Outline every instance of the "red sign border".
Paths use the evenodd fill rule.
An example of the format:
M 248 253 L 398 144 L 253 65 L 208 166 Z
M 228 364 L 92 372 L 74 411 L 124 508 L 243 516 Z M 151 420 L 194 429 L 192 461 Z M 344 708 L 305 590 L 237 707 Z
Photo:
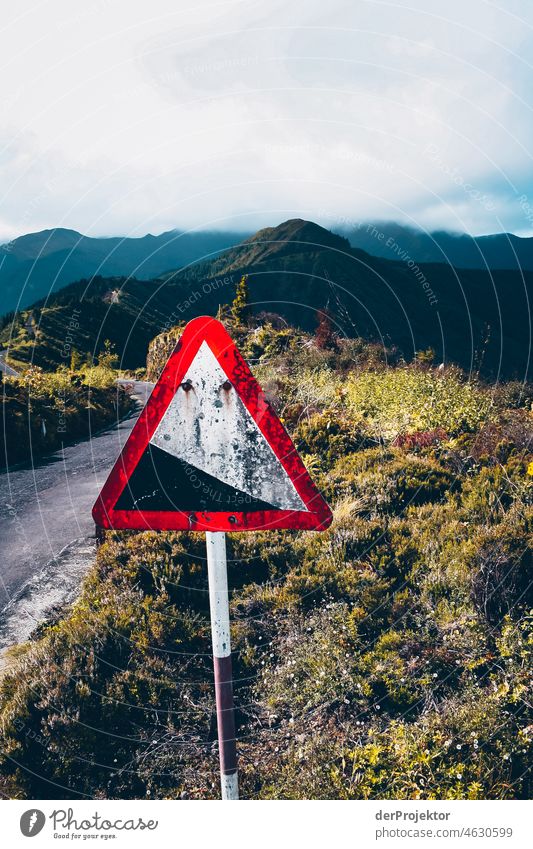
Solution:
M 293 443 L 227 331 L 219 321 L 211 317 L 204 316 L 192 320 L 186 326 L 180 338 L 103 487 L 92 512 L 96 525 L 109 529 L 216 531 L 232 532 L 281 529 L 324 530 L 332 523 L 331 510 L 311 479 Z M 114 510 L 114 506 L 132 474 L 200 346 L 206 341 L 246 407 L 287 473 L 308 511 L 272 510 L 250 512 L 134 511 Z

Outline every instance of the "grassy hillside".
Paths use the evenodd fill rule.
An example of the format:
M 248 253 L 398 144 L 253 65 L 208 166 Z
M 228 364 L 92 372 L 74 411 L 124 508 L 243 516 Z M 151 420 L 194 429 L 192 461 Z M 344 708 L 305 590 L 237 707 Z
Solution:
M 155 283 L 123 278 L 97 278 L 82 280 L 65 288 L 46 304 L 38 302 L 32 310 L 21 312 L 0 330 L 0 346 L 9 350 L 10 360 L 16 363 L 31 363 L 49 370 L 70 363 L 72 351 L 76 350 L 83 360 L 97 357 L 106 339 L 110 340 L 119 354 L 121 368 L 135 368 L 144 365 L 148 343 L 156 332 L 164 326 L 176 303 L 175 287 L 158 287 Z
M 466 370 L 481 371 L 486 375 L 526 378 L 530 369 L 530 303 L 533 296 L 533 272 L 456 269 L 450 265 L 417 263 L 408 256 L 405 261 L 388 261 L 350 247 L 348 241 L 310 222 L 294 220 L 262 231 L 209 263 L 201 263 L 168 278 L 177 281 L 185 278 L 193 288 L 196 281 L 227 275 L 248 274 L 255 312 L 270 311 L 283 315 L 291 324 L 310 330 L 314 327 L 316 309 L 328 307 L 340 331 L 351 337 L 357 336 L 399 348 L 406 359 L 411 360 L 416 352 L 432 347 L 438 361 L 459 363 Z
M 329 337 L 317 341 L 299 330 L 265 325 L 231 328 L 334 510 L 333 526 L 323 534 L 287 532 L 232 534 L 229 541 L 232 632 L 242 793 L 245 798 L 391 799 L 526 798 L 531 758 L 531 551 L 533 475 L 531 396 L 517 383 L 490 387 L 468 381 L 458 369 L 437 369 L 420 363 L 385 366 L 383 347 Z M 75 605 L 11 653 L 0 691 L 0 784 L 3 794 L 19 798 L 216 798 L 218 781 L 204 536 L 191 534 L 109 533 Z M 152 345 L 152 369 L 173 337 L 172 333 Z
M 386 261 L 350 247 L 347 240 L 309 222 L 297 220 L 264 230 L 210 262 L 202 262 L 151 281 L 100 277 L 70 285 L 31 312 L 20 314 L 0 331 L 0 343 L 15 361 L 33 361 L 48 368 L 61 363 L 67 334 L 73 336 L 73 344 L 84 354 L 97 352 L 106 337 L 116 344 L 124 368 L 143 366 L 150 339 L 159 332 L 201 314 L 213 314 L 232 298 L 240 276 L 248 274 L 253 314 L 277 313 L 292 325 L 311 332 L 316 323 L 316 310 L 328 309 L 340 333 L 350 338 L 359 338 L 398 349 L 408 362 L 420 351 L 433 348 L 436 362 L 457 363 L 466 370 L 500 378 L 528 379 L 530 368 L 530 303 L 533 299 L 533 272 L 458 270 L 446 265 Z M 74 310 L 79 310 L 76 332 L 68 334 Z
M 39 367 L 31 367 L 20 377 L 1 376 L 1 404 L 0 467 L 9 467 L 16 463 L 33 461 L 43 455 L 48 454 L 73 441 L 89 437 L 103 427 L 113 424 L 135 406 L 127 393 L 115 384 L 116 372 L 106 364 L 74 371 L 65 368 L 52 373 L 44 373 Z

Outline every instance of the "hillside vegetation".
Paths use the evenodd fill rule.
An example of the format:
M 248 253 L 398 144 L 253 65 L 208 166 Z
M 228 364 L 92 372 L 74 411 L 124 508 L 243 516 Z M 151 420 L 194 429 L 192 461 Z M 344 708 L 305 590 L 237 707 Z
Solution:
M 229 541 L 232 632 L 242 794 L 247 798 L 274 799 L 498 799 L 527 797 L 531 746 L 531 550 L 533 478 L 531 397 L 528 388 L 513 383 L 492 387 L 468 381 L 458 368 L 435 369 L 421 358 L 406 366 L 395 352 L 354 340 L 338 340 L 324 320 L 315 338 L 275 320 L 230 328 L 296 443 L 306 463 L 334 509 L 334 523 L 324 534 L 284 532 L 232 534 Z M 3 794 L 19 798 L 217 798 L 218 778 L 204 536 L 184 533 L 108 533 L 76 604 L 11 652 L 0 693 L 0 779 Z M 180 331 L 174 330 L 152 343 L 149 367 L 154 377 Z
M 96 277 L 83 280 L 66 287 L 46 302 L 38 302 L 33 308 L 8 317 L 0 334 L 0 347 L 8 349 L 10 362 L 35 365 L 50 371 L 69 363 L 72 351 L 77 351 L 83 360 L 95 358 L 107 338 L 118 352 L 120 368 L 135 368 L 143 365 L 148 345 L 157 330 L 163 327 L 175 304 L 175 291 L 168 289 L 154 290 L 154 284 L 133 279 Z
M 255 314 L 263 310 L 279 313 L 293 325 L 309 331 L 314 328 L 315 311 L 328 307 L 338 329 L 349 337 L 360 337 L 400 349 L 405 359 L 411 361 L 418 351 L 432 347 L 438 362 L 456 362 L 468 371 L 481 372 L 490 377 L 512 376 L 524 379 L 528 375 L 530 342 L 530 304 L 533 293 L 533 272 L 521 270 L 459 269 L 443 262 L 420 263 L 408 252 L 398 255 L 398 261 L 383 259 L 351 246 L 348 240 L 308 221 L 295 219 L 261 231 L 207 263 L 198 263 L 167 278 L 175 283 L 187 279 L 192 290 L 201 281 L 223 278 L 227 275 L 248 275 Z M 374 239 L 379 243 L 383 233 L 378 230 Z
M 76 370 L 65 367 L 54 372 L 44 372 L 41 368 L 34 366 L 27 369 L 18 377 L 2 375 L 0 384 L 2 409 L 0 443 L 0 467 L 8 467 L 20 462 L 33 461 L 60 448 L 64 444 L 80 439 L 89 437 L 105 426 L 113 424 L 133 409 L 134 404 L 129 395 L 115 382 L 117 373 L 107 360 L 114 360 L 114 355 L 102 354 L 100 364 L 95 366 L 85 366 Z

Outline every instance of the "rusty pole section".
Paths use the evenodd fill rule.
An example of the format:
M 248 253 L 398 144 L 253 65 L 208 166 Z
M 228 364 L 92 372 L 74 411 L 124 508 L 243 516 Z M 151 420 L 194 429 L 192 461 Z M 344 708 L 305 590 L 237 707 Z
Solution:
M 239 799 L 237 764 L 230 635 L 229 608 L 225 532 L 206 532 L 206 538 L 210 605 L 216 703 L 221 778 L 221 795 L 223 800 L 235 800 Z

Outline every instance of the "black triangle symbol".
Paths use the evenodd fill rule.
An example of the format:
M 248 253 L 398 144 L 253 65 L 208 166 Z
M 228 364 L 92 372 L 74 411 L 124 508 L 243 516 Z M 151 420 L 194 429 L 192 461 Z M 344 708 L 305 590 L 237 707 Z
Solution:
M 252 512 L 279 509 L 268 503 L 240 491 L 159 448 L 149 443 L 117 501 L 114 510 L 217 512 Z

